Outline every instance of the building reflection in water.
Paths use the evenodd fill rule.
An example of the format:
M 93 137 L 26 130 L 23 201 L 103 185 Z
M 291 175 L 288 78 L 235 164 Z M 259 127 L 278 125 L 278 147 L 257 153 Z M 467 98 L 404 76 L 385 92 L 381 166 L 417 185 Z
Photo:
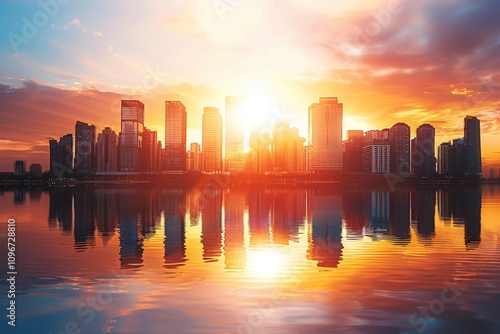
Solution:
M 266 193 L 265 189 L 260 187 L 252 187 L 248 193 L 248 210 L 249 222 L 250 242 L 250 246 L 258 246 L 272 243 L 271 242 L 271 234 L 269 222 L 270 218 L 272 200 L 272 196 L 268 193 Z
M 30 188 L 29 193 L 30 202 L 40 202 L 41 197 L 42 193 L 42 190 L 40 189 L 31 189 Z
M 164 241 L 164 268 L 171 270 L 174 270 L 184 265 L 186 261 L 185 234 L 185 210 L 183 209 L 185 204 L 185 192 L 181 189 L 169 189 L 161 191 L 162 204 L 164 207 L 164 232 L 165 236 Z
M 23 205 L 25 202 L 26 194 L 26 190 L 23 188 L 15 188 L 14 191 L 14 204 L 17 205 Z
M 482 192 L 481 188 L 476 188 L 472 189 L 466 189 L 466 204 L 465 227 L 465 242 L 468 248 L 473 248 L 479 244 L 481 239 L 480 237 L 481 231 L 481 214 Z
M 189 214 L 199 214 L 201 223 L 200 241 L 203 247 L 203 261 L 208 262 L 218 261 L 223 254 L 226 269 L 245 269 L 247 263 L 246 232 L 250 247 L 258 247 L 273 244 L 288 245 L 292 242 L 298 242 L 303 225 L 307 221 L 307 257 L 321 267 L 337 267 L 342 259 L 343 250 L 342 237 L 342 217 L 345 221 L 346 235 L 349 239 L 361 239 L 365 236 L 378 239 L 382 236 L 398 244 L 408 244 L 411 240 L 410 218 L 419 240 L 431 239 L 435 233 L 435 208 L 437 207 L 440 219 L 446 223 L 453 221 L 453 226 L 464 229 L 464 242 L 467 249 L 473 249 L 479 245 L 481 238 L 481 217 L 482 189 L 478 188 L 424 189 L 398 189 L 392 192 L 378 190 L 337 192 L 332 190 L 268 189 L 261 187 L 225 189 L 200 188 L 188 191 L 180 189 L 113 189 L 55 188 L 46 190 L 49 196 L 48 223 L 50 228 L 57 228 L 67 234 L 73 233 L 75 250 L 82 251 L 96 245 L 95 237 L 100 237 L 105 246 L 118 234 L 119 246 L 119 258 L 122 268 L 140 268 L 143 264 L 144 241 L 154 236 L 164 214 L 164 268 L 174 272 L 186 263 L 186 242 L 185 207 L 189 208 Z M 248 216 L 248 232 L 244 223 Z
M 63 234 L 71 234 L 73 226 L 73 188 L 51 188 L 48 190 L 49 198 L 49 212 L 48 219 L 49 227 L 54 228 L 58 226 L 61 231 L 63 231 Z
M 363 212 L 363 191 L 354 190 L 345 192 L 343 198 L 343 205 L 344 215 L 346 226 L 346 235 L 347 239 L 362 239 L 364 234 L 365 222 L 365 218 Z
M 307 258 L 318 262 L 318 267 L 337 267 L 342 258 L 342 251 L 343 247 L 342 242 L 342 196 L 338 195 L 332 194 L 325 190 L 309 191 L 308 205 L 310 212 L 308 215 L 310 226 L 308 239 L 309 241 Z
M 142 233 L 142 218 L 138 209 L 138 200 L 142 194 L 138 194 L 138 191 L 134 189 L 124 189 L 119 191 L 118 196 L 119 219 L 120 263 L 122 269 L 133 268 L 140 268 L 143 264 L 143 246 L 144 236 Z
M 273 192 L 273 197 L 271 215 L 271 225 L 273 236 L 273 243 L 284 245 L 288 245 L 290 241 L 298 242 L 299 236 L 299 228 L 303 225 L 306 214 L 306 194 L 305 190 L 298 190 L 290 191 L 290 189 L 275 189 Z
M 233 189 L 224 191 L 224 253 L 225 269 L 244 269 L 246 266 L 246 250 L 244 244 L 244 220 L 245 198 L 245 191 L 238 189 Z
M 378 234 L 387 234 L 389 227 L 389 215 L 390 213 L 389 192 L 378 190 L 376 191 L 368 191 L 364 193 L 363 199 L 365 216 L 367 229 L 364 233 L 374 238 L 378 238 Z
M 75 189 L 74 194 L 74 208 L 75 216 L 74 233 L 75 249 L 82 251 L 91 246 L 95 246 L 95 190 L 82 188 L 80 189 Z
M 465 244 L 469 250 L 480 244 L 481 222 L 482 188 L 456 188 L 442 189 L 438 191 L 438 211 L 440 218 L 446 221 L 453 221 L 454 226 L 460 227 L 464 226 L 464 236 Z
M 419 188 L 421 189 L 416 189 L 411 192 L 411 208 L 412 220 L 416 225 L 417 233 L 420 238 L 427 239 L 433 237 L 435 233 L 435 217 L 436 195 L 436 191 L 432 189 Z
M 411 239 L 410 224 L 410 191 L 406 189 L 397 189 L 390 193 L 390 234 L 397 238 L 398 240 L 403 241 L 403 240 L 409 243 Z
M 97 230 L 101 237 L 104 245 L 106 245 L 112 239 L 115 234 L 116 230 L 118 226 L 118 196 L 115 190 L 103 189 L 99 189 L 95 191 L 96 205 L 95 203 L 96 213 L 96 218 Z
M 201 241 L 203 245 L 203 260 L 206 262 L 216 262 L 221 255 L 222 233 L 222 190 L 217 187 L 206 187 L 203 191 L 203 207 L 201 212 L 202 218 L 202 226 Z

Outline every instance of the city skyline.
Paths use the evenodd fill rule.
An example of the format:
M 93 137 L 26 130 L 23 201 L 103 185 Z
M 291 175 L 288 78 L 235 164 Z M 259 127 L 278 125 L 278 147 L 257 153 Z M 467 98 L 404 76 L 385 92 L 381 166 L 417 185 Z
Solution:
M 500 25 L 489 14 L 497 11 L 499 5 L 491 1 L 456 0 L 443 4 L 428 1 L 402 3 L 394 9 L 381 1 L 358 1 L 347 4 L 333 4 L 323 1 L 311 5 L 289 0 L 275 4 L 262 1 L 243 2 L 222 12 L 211 3 L 153 2 L 147 6 L 112 2 L 100 6 L 98 13 L 87 9 L 98 4 L 90 1 L 87 6 L 76 2 L 61 3 L 43 26 L 27 37 L 23 35 L 25 22 L 44 9 L 35 1 L 19 6 L 9 2 L 2 3 L 0 32 L 5 38 L 0 47 L 0 115 L 1 119 L 0 170 L 8 170 L 13 160 L 41 161 L 41 156 L 47 153 L 45 139 L 73 131 L 75 114 L 82 121 L 101 129 L 107 126 L 119 131 L 119 104 L 122 99 L 139 99 L 148 106 L 147 122 L 160 138 L 164 138 L 163 103 L 168 100 L 181 100 L 190 112 L 187 121 L 187 142 L 201 142 L 202 107 L 211 106 L 224 110 L 224 96 L 246 96 L 251 105 L 263 107 L 252 115 L 246 115 L 245 123 L 250 124 L 253 116 L 268 118 L 267 122 L 284 114 L 289 115 L 303 137 L 307 130 L 307 108 L 320 96 L 338 96 L 344 105 L 343 129 L 380 129 L 403 120 L 413 129 L 426 122 L 436 127 L 436 144 L 461 135 L 462 118 L 454 115 L 473 115 L 482 120 L 483 165 L 496 169 L 500 164 L 500 153 L 495 145 L 499 138 L 498 119 L 499 84 L 496 33 Z M 115 29 L 120 22 L 134 21 L 133 29 L 128 26 Z M 478 26 L 473 32 L 463 32 L 465 26 Z M 196 60 L 202 49 L 203 63 Z M 169 52 L 169 45 L 175 45 L 176 52 Z
M 393 173 L 403 175 L 412 173 L 418 177 L 437 175 L 455 176 L 482 175 L 480 119 L 468 115 L 464 118 L 463 137 L 446 141 L 437 146 L 435 128 L 429 124 L 421 124 L 415 131 L 415 136 L 411 138 L 411 128 L 405 123 L 400 122 L 381 130 L 347 130 L 348 138 L 342 142 L 343 104 L 339 102 L 337 97 L 319 97 L 319 103 L 312 103 L 309 108 L 308 136 L 310 144 L 300 136 L 297 128 L 290 128 L 289 120 L 277 119 L 270 125 L 273 130 L 255 124 L 249 138 L 249 149 L 245 151 L 245 136 L 240 120 L 248 108 L 244 97 L 227 96 L 226 101 L 226 120 L 224 124 L 218 108 L 205 106 L 203 116 L 202 145 L 193 141 L 187 150 L 186 136 L 188 111 L 181 101 L 165 101 L 165 146 L 158 138 L 157 132 L 147 129 L 144 123 L 145 105 L 139 100 L 121 100 L 121 117 L 122 131 L 118 135 L 109 127 L 105 127 L 96 139 L 96 127 L 76 120 L 74 144 L 70 133 L 60 138 L 59 143 L 50 136 L 49 141 L 50 173 L 62 177 L 66 172 L 84 175 L 125 172 L 146 173 L 198 171 L 213 173 L 228 172 L 234 175 L 243 172 L 261 174 L 269 172 L 310 172 L 347 172 L 377 174 Z M 15 174 L 19 175 L 17 165 L 25 160 L 15 160 Z M 228 156 L 223 153 L 223 137 Z M 460 144 L 462 148 L 460 154 L 455 147 Z M 489 167 L 489 176 L 494 175 Z

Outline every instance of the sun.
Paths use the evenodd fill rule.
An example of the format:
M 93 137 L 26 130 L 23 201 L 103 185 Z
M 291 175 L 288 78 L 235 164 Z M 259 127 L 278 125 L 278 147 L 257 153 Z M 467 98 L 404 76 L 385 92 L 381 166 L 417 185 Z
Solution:
M 277 276 L 284 271 L 285 267 L 285 257 L 283 253 L 278 252 L 278 249 L 263 249 L 253 250 L 248 253 L 247 267 L 247 271 L 253 275 L 259 277 L 273 277 Z
M 271 128 L 272 124 L 271 124 L 273 117 L 273 110 L 275 110 L 275 104 L 272 97 L 272 90 L 270 84 L 264 81 L 253 81 L 245 88 L 245 94 L 246 104 L 244 114 L 245 128 L 246 138 L 249 138 L 252 131 L 259 129 Z M 246 147 L 248 150 L 248 141 L 247 139 Z

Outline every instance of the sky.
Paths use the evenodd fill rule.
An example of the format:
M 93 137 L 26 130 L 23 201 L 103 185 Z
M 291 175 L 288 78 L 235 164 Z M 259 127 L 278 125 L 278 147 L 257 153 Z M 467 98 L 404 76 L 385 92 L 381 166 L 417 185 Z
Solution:
M 120 132 L 120 99 L 138 99 L 145 103 L 145 125 L 164 138 L 164 100 L 181 100 L 186 107 L 188 115 L 188 143 L 201 141 L 201 115 L 205 106 L 218 107 L 224 113 L 226 95 L 245 95 L 250 104 L 261 108 L 246 115 L 247 124 L 252 124 L 256 117 L 269 128 L 276 119 L 287 118 L 307 139 L 307 109 L 322 96 L 337 96 L 344 107 L 344 129 L 385 129 L 400 121 L 409 124 L 413 135 L 420 124 L 428 123 L 436 127 L 436 144 L 463 136 L 463 119 L 467 114 L 481 119 L 483 168 L 500 167 L 500 102 L 500 2 L 493 0 L 398 0 L 309 1 L 295 0 L 171 0 L 167 1 L 95 0 L 3 0 L 0 5 L 0 171 L 13 171 L 13 160 L 19 159 L 42 164 L 44 170 L 48 169 L 48 137 L 58 138 L 67 133 L 73 133 L 77 120 L 95 125 L 99 133 L 107 125 Z

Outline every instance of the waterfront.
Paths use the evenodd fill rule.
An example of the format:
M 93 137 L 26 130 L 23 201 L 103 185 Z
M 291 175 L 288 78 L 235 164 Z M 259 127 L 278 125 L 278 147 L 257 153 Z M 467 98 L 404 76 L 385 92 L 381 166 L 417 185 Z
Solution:
M 6 259 L 7 219 L 16 219 L 17 305 L 16 333 L 62 333 L 70 327 L 86 333 L 399 333 L 499 333 L 500 267 L 498 237 L 500 233 L 500 186 L 487 186 L 473 188 L 400 188 L 393 192 L 377 189 L 340 190 L 309 187 L 297 189 L 266 186 L 228 188 L 200 187 L 165 189 L 142 188 L 98 189 L 79 187 L 41 190 L 17 189 L 0 193 L 0 218 L 5 231 L 1 231 L 0 255 Z M 7 281 L 2 278 L 0 305 L 5 311 Z M 2 261 L 2 276 L 6 273 L 6 261 Z

